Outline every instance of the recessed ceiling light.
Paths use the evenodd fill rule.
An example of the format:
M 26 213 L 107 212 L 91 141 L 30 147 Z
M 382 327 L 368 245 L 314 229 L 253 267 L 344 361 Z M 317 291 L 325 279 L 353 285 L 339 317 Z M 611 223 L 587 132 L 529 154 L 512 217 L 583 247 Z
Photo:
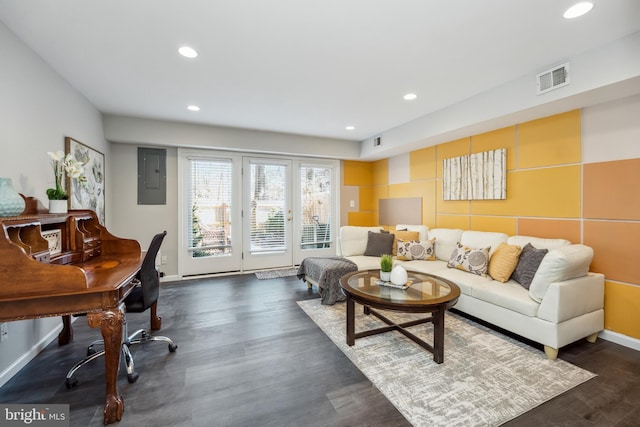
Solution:
M 586 2 L 579 2 L 567 9 L 563 15 L 564 18 L 569 19 L 573 19 L 583 15 L 590 11 L 593 7 L 593 2 L 584 1 Z
M 406 100 L 415 100 L 417 97 L 418 96 L 414 93 L 406 93 L 403 98 Z
M 189 58 L 194 58 L 198 56 L 198 53 L 192 48 L 188 46 L 183 46 L 178 49 L 178 52 L 183 56 Z
M 193 105 L 189 105 L 187 108 L 188 110 L 193 111 L 200 111 L 200 107 Z
M 351 125 L 347 125 L 345 128 L 345 129 L 350 131 L 355 130 L 355 126 Z

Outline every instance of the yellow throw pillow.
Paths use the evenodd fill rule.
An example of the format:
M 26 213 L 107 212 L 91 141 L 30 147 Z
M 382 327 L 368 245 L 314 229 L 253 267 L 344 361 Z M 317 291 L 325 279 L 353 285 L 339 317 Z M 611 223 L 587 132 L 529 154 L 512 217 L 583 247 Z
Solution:
M 489 274 L 493 279 L 503 283 L 508 281 L 516 267 L 522 250 L 520 246 L 501 243 L 496 249 L 492 255 L 489 262 L 488 271 Z
M 392 253 L 393 257 L 397 255 L 397 244 L 398 240 L 406 241 L 417 240 L 419 239 L 419 232 L 415 231 L 400 230 L 396 230 L 394 233 L 395 237 L 393 242 Z

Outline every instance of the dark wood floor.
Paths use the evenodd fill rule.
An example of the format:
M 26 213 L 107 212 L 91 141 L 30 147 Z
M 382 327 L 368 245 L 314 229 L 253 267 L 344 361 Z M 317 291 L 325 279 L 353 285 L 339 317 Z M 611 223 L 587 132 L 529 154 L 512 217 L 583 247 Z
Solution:
M 317 297 L 316 290 L 308 291 L 306 285 L 294 277 L 258 281 L 252 274 L 163 284 L 159 312 L 163 319 L 162 334 L 169 336 L 180 346 L 176 353 L 168 353 L 166 343 L 152 343 L 132 347 L 140 379 L 134 384 L 128 384 L 124 370 L 120 372 L 119 389 L 125 399 L 125 415 L 119 426 L 403 426 L 408 422 L 306 315 L 295 301 Z M 561 350 L 560 357 L 595 373 L 599 376 L 548 402 L 507 424 L 513 426 L 640 426 L 640 353 L 600 339 L 594 345 L 582 341 Z M 54 342 L 0 389 L 0 403 L 70 403 L 72 426 L 101 426 L 104 399 L 104 367 L 101 358 L 77 372 L 79 384 L 69 391 L 64 384 L 65 372 L 86 353 L 86 344 L 98 335 L 80 317 L 74 324 L 75 342 L 62 348 Z M 148 325 L 148 314 L 128 314 L 130 331 Z

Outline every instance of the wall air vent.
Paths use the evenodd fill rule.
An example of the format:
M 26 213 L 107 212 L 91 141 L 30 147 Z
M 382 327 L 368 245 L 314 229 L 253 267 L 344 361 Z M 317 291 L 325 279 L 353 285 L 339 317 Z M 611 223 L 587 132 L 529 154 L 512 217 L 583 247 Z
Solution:
M 537 82 L 537 94 L 539 95 L 569 84 L 570 83 L 569 76 L 569 64 L 568 62 L 538 74 L 536 78 Z
M 381 145 L 381 137 L 374 137 L 373 140 L 373 146 L 376 147 Z

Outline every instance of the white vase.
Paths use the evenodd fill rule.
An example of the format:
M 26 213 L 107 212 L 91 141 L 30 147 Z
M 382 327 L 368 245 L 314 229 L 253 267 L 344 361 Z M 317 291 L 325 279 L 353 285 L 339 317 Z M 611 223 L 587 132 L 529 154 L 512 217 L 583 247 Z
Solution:
M 407 282 L 408 278 L 408 276 L 407 272 L 402 266 L 398 265 L 391 270 L 390 277 L 391 282 L 395 285 L 403 285 Z
M 389 282 L 390 280 L 391 272 L 386 272 L 380 271 L 380 279 L 385 282 Z
M 67 213 L 68 210 L 67 205 L 68 200 L 49 200 L 49 213 L 54 214 Z

